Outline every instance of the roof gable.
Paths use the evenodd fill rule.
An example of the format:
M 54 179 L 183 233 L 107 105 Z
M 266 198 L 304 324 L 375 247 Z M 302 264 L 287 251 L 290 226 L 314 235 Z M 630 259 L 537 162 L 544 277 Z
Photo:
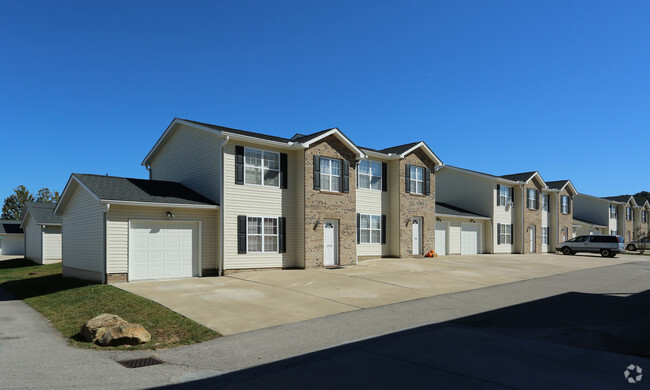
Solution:
M 547 187 L 551 189 L 561 191 L 566 188 L 567 192 L 571 192 L 573 196 L 577 195 L 578 193 L 577 191 L 570 180 L 561 180 L 557 181 L 554 181 L 546 182 Z
M 25 226 L 28 216 L 32 218 L 36 224 L 43 225 L 62 225 L 62 217 L 54 214 L 54 210 L 56 206 L 56 203 L 34 202 L 27 202 L 24 209 L 24 213 L 21 226 Z

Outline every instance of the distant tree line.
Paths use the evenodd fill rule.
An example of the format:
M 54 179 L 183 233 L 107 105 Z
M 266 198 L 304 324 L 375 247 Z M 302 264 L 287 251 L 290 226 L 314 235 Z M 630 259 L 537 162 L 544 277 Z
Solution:
M 14 194 L 10 195 L 9 197 L 5 198 L 0 219 L 5 220 L 20 220 L 23 207 L 28 202 L 33 202 L 56 203 L 60 198 L 59 192 L 50 190 L 49 188 L 42 188 L 37 192 L 35 196 L 29 192 L 29 191 L 23 184 L 14 189 Z

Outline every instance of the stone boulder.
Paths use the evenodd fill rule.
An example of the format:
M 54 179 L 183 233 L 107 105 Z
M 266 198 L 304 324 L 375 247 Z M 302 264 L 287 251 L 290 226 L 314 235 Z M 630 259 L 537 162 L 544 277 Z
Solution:
M 102 346 L 135 345 L 145 343 L 151 340 L 151 335 L 141 324 L 129 323 L 117 315 L 109 314 L 102 314 L 84 323 L 80 333 L 86 340 Z

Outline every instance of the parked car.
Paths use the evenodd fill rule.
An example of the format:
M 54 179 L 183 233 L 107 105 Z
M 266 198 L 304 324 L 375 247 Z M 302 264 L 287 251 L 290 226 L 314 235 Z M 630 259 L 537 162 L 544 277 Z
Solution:
M 626 249 L 629 251 L 635 251 L 640 249 L 643 250 L 650 250 L 650 237 L 646 237 L 635 241 L 630 242 L 627 246 Z
M 621 253 L 625 251 L 624 240 L 622 236 L 612 235 L 587 235 L 583 236 L 579 236 L 558 244 L 555 249 L 556 251 L 560 251 L 565 255 L 573 255 L 578 252 L 600 253 L 604 257 L 614 257 L 617 253 Z

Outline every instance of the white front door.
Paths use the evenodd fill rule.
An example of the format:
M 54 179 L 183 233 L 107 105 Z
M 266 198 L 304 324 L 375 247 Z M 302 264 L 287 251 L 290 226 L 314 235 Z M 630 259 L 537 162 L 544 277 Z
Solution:
M 412 222 L 413 228 L 413 243 L 412 241 L 413 249 L 413 255 L 421 255 L 421 222 L 419 217 L 415 217 Z
M 325 220 L 324 225 L 324 266 L 334 266 L 338 264 L 338 220 Z
M 536 247 L 535 239 L 535 235 L 536 227 L 531 225 L 529 235 L 530 233 L 530 253 L 535 252 L 535 245 Z
M 435 241 L 435 252 L 439 255 L 446 255 L 446 244 L 447 222 L 436 222 Z
M 480 229 L 481 225 L 474 223 L 461 223 L 461 254 L 479 254 L 479 245 Z

